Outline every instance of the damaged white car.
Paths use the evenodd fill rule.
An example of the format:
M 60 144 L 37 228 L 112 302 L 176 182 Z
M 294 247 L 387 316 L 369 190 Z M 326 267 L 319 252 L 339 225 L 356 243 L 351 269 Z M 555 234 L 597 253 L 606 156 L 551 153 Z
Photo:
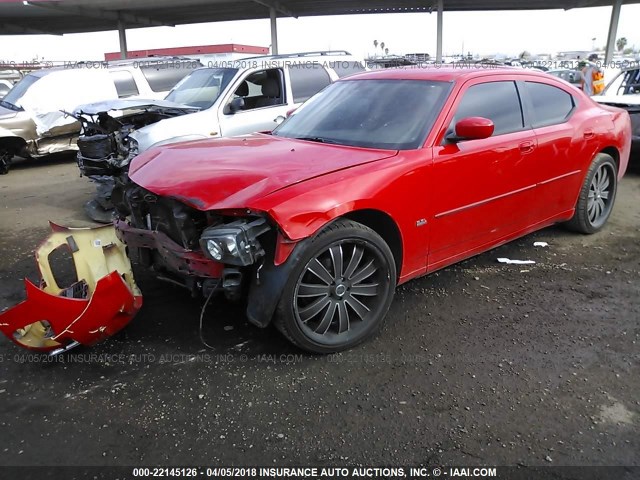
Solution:
M 202 66 L 198 60 L 158 57 L 150 59 L 140 59 L 111 62 L 74 63 L 66 67 L 55 67 L 35 71 L 25 76 L 0 100 L 0 174 L 7 174 L 13 157 L 36 158 L 61 152 L 78 150 L 76 144 L 80 131 L 80 122 L 65 112 L 72 112 L 79 105 L 98 101 L 128 98 L 163 98 L 171 88 L 190 72 Z

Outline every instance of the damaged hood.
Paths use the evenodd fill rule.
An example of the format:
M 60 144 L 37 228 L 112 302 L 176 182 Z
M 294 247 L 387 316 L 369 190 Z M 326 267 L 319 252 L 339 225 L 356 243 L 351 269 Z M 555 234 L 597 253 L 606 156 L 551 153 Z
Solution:
M 129 176 L 138 185 L 160 196 L 172 197 L 202 211 L 210 210 L 247 207 L 250 202 L 281 189 L 316 177 L 347 168 L 395 156 L 397 150 L 366 149 L 291 139 L 261 134 L 256 134 L 239 137 L 205 140 L 176 144 L 152 149 L 137 156 L 131 164 Z
M 164 100 L 144 99 L 132 99 L 117 99 L 91 103 L 78 106 L 74 111 L 74 115 L 84 114 L 93 115 L 104 112 L 115 111 L 120 111 L 124 113 L 133 110 L 173 111 L 178 110 L 186 112 L 194 112 L 200 109 Z

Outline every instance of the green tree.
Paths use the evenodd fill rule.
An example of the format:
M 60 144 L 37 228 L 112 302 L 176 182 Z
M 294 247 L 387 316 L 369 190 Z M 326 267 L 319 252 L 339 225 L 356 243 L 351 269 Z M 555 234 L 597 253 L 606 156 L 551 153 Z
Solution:
M 621 52 L 622 51 L 623 51 L 627 44 L 627 40 L 626 37 L 620 37 L 616 42 L 617 50 Z

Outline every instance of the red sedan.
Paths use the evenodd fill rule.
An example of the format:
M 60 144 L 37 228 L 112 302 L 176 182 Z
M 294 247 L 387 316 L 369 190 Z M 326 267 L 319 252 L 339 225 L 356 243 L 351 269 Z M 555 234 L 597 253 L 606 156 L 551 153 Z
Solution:
M 573 86 L 546 74 L 514 69 L 431 69 L 388 70 L 364 73 L 338 81 L 312 98 L 271 133 L 162 146 L 137 156 L 130 169 L 131 182 L 120 191 L 118 233 L 131 250 L 138 249 L 141 261 L 165 280 L 176 282 L 205 297 L 223 292 L 228 298 L 246 302 L 249 321 L 262 328 L 272 322 L 296 345 L 313 352 L 333 352 L 357 345 L 380 328 L 394 295 L 395 286 L 561 221 L 580 233 L 595 233 L 605 225 L 614 205 L 617 183 L 627 168 L 632 134 L 628 112 L 598 105 Z

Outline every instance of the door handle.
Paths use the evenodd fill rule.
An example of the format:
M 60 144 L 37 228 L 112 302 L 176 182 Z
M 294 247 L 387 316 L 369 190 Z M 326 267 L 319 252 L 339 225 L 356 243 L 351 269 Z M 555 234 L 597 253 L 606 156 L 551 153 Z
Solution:
M 278 115 L 273 121 L 277 124 L 279 125 L 281 123 L 285 120 L 285 117 L 281 115 Z
M 594 133 L 592 130 L 586 130 L 583 135 L 585 139 L 589 139 L 594 137 L 595 134 Z
M 535 147 L 533 143 L 531 142 L 524 142 L 519 145 L 520 151 L 523 154 L 531 153 L 534 149 Z

